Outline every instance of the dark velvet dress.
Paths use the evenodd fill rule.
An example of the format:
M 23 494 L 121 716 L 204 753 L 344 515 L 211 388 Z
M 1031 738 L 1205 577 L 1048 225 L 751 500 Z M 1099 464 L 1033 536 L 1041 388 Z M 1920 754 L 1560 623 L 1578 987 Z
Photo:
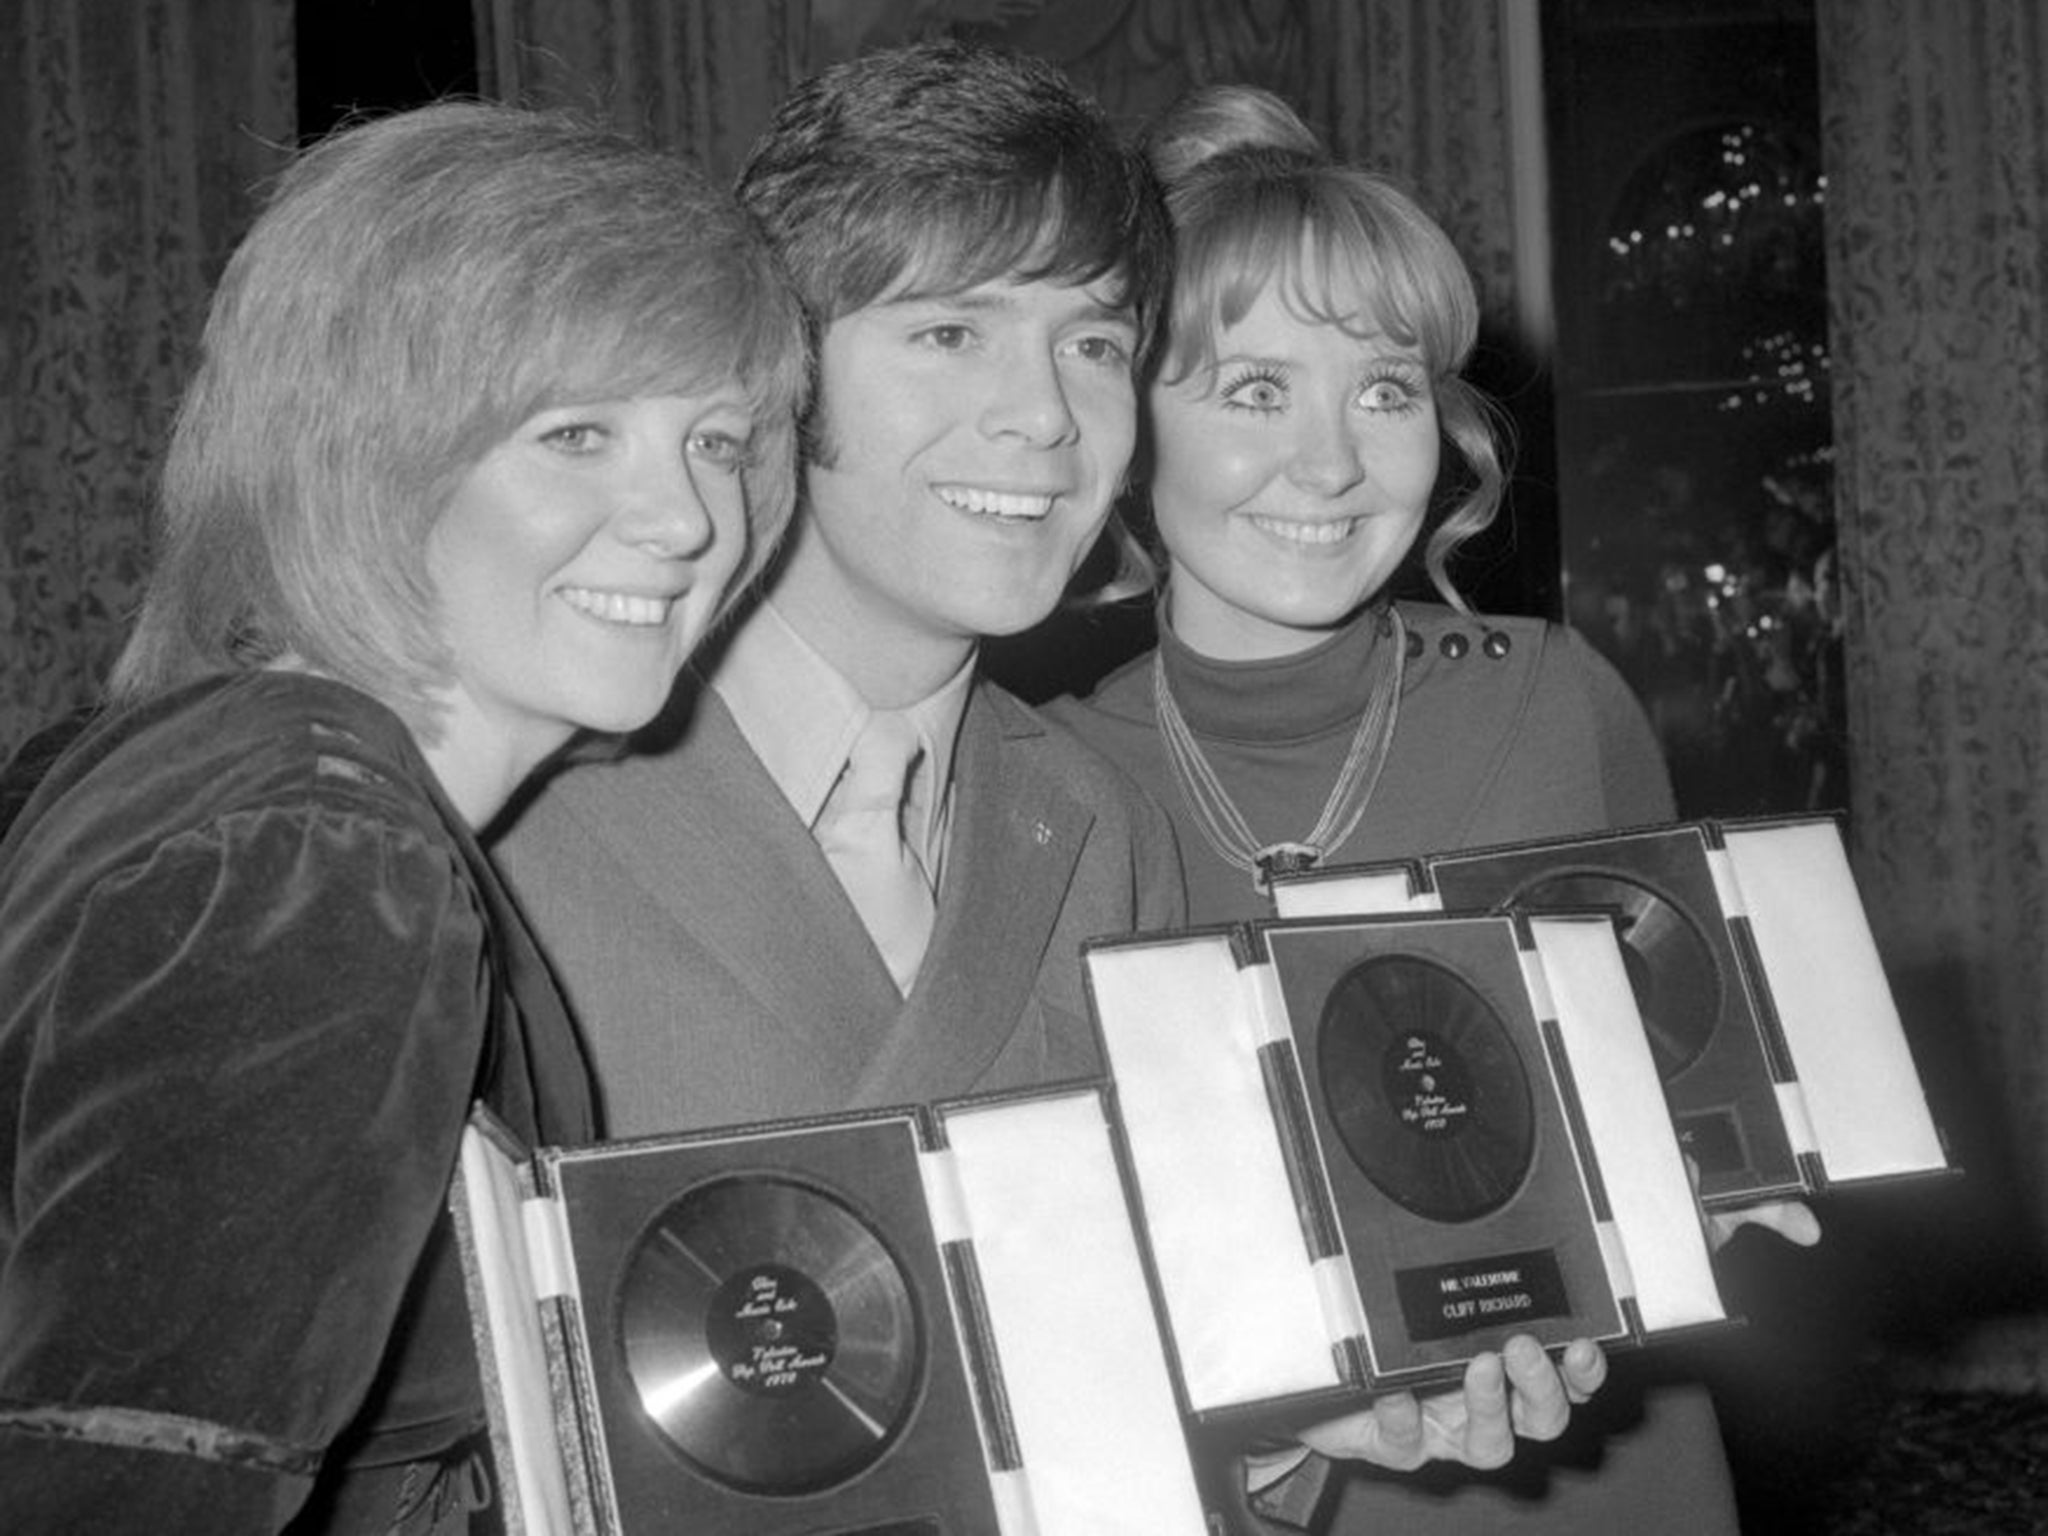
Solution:
M 0 1524 L 10 1533 L 450 1532 L 489 1499 L 480 1386 L 445 1199 L 463 1123 L 475 1098 L 531 1139 L 571 1144 L 593 1135 L 586 1071 L 569 1019 L 521 922 L 397 716 L 352 688 L 303 676 L 262 672 L 200 684 L 97 722 L 54 764 L 0 847 Z
M 1640 706 L 1611 667 L 1571 632 L 1532 619 L 1471 620 L 1437 604 L 1401 603 L 1410 639 L 1395 737 L 1364 820 L 1328 862 L 1358 863 L 1667 820 L 1675 813 L 1661 754 Z M 1331 1536 L 1509 1533 L 1683 1533 L 1687 1536 L 1733 1536 L 1736 1526 L 1732 1481 L 1708 1392 L 1692 1382 L 1661 1380 L 1662 1360 L 1655 1351 L 1612 1356 L 1610 1380 L 1557 1444 L 1523 1446 L 1507 1470 L 1482 1475 L 1445 1463 L 1408 1476 L 1361 1469 L 1327 1493 L 1336 1500 Z M 1184 717 L 1254 833 L 1262 839 L 1300 838 L 1314 822 L 1345 757 L 1379 663 L 1379 614 L 1369 611 L 1317 647 L 1278 660 L 1226 665 L 1200 657 L 1167 633 L 1162 644 L 1169 682 Z M 1151 653 L 1110 675 L 1086 702 L 1062 702 L 1050 711 L 1138 779 L 1174 820 L 1186 869 L 1190 919 L 1201 924 L 1272 915 L 1267 899 L 1205 843 L 1167 759 L 1153 708 Z M 1268 1507 L 1299 1515 L 1319 1483 L 1315 1467 L 1280 1489 Z

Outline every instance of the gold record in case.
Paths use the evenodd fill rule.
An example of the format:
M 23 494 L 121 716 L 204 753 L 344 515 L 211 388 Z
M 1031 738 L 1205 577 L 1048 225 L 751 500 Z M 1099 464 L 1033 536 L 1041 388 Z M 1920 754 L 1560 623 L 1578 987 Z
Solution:
M 1527 1073 L 1503 1022 L 1469 982 L 1447 966 L 1398 953 L 1368 960 L 1345 974 L 1331 990 L 1319 1023 L 1318 1067 L 1326 1108 L 1347 1153 L 1380 1191 L 1409 1211 L 1437 1222 L 1463 1222 L 1499 1209 L 1521 1185 L 1534 1152 L 1535 1123 Z
M 1431 876 L 1446 908 L 1599 909 L 1614 913 L 1625 968 L 1680 1139 L 1698 1169 L 1702 1198 L 1736 1204 L 1762 1190 L 1797 1189 L 1803 1178 L 1777 1103 L 1777 1083 L 1785 1074 L 1771 1024 L 1754 999 L 1765 995 L 1745 983 L 1736 930 L 1723 912 L 1698 829 L 1682 826 L 1585 842 L 1570 840 L 1440 856 L 1430 861 Z
M 1661 1078 L 1668 1084 L 1699 1060 L 1711 1041 L 1723 1008 L 1723 979 L 1712 949 L 1697 922 L 1682 907 L 1644 881 L 1607 872 L 1584 870 L 1545 876 L 1514 892 L 1508 903 L 1538 908 L 1605 907 L 1615 908 L 1624 961 Z
M 838 1199 L 806 1184 L 782 1177 L 735 1177 L 708 1182 L 682 1194 L 647 1227 L 626 1264 L 619 1311 L 625 1365 L 643 1407 L 665 1438 L 705 1477 L 756 1495 L 807 1495 L 844 1483 L 873 1465 L 898 1438 L 915 1404 L 922 1359 L 920 1320 L 905 1275 L 873 1229 Z
M 1513 918 L 1495 913 L 1281 922 L 1264 930 L 1298 1056 L 1311 1140 L 1320 1144 L 1319 1171 L 1303 1169 L 1294 1182 L 1323 1189 L 1365 1311 L 1372 1373 L 1383 1377 L 1449 1370 L 1516 1331 L 1531 1332 L 1548 1346 L 1579 1337 L 1613 1338 L 1625 1328 L 1601 1253 L 1567 1107 L 1547 1062 L 1544 1036 L 1527 993 Z
M 969 1362 L 918 1166 L 918 1136 L 909 1117 L 893 1114 L 757 1132 L 664 1139 L 568 1153 L 553 1164 L 578 1272 L 579 1374 L 586 1378 L 604 1529 L 624 1536 L 687 1531 L 693 1536 L 937 1536 L 999 1536 L 984 1413 L 975 1382 L 1000 1373 Z

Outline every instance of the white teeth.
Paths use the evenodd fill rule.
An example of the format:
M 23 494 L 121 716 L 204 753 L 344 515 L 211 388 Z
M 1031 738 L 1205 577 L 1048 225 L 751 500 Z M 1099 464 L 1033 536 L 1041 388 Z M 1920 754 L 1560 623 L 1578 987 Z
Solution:
M 577 587 L 559 589 L 563 599 L 581 612 L 608 622 L 632 626 L 656 626 L 666 622 L 671 605 L 671 600 L 618 592 L 609 592 Z
M 1318 545 L 1337 543 L 1351 535 L 1357 526 L 1358 518 L 1319 522 L 1306 522 L 1253 514 L 1248 520 L 1263 531 L 1296 543 Z
M 1054 498 L 1049 495 L 1009 493 L 979 488 L 959 486 L 936 487 L 937 496 L 955 509 L 981 515 L 992 515 L 1003 519 L 1039 520 L 1050 512 Z

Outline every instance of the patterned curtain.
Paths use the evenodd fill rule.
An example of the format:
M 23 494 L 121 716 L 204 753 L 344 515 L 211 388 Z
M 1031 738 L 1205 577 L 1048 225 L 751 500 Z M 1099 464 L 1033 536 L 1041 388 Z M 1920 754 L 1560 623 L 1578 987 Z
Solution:
M 123 637 L 147 564 L 152 479 L 173 407 L 192 359 L 210 285 L 248 216 L 250 186 L 277 165 L 295 122 L 291 0 L 15 0 L 0 9 L 0 408 L 0 756 L 41 725 L 92 699 Z
M 594 107 L 620 126 L 690 154 L 718 176 L 732 174 L 784 90 L 798 78 L 864 51 L 941 33 L 999 43 L 1057 61 L 1125 126 L 1136 126 L 1193 84 L 1238 81 L 1268 86 L 1292 101 L 1338 153 L 1402 177 L 1438 213 L 1480 275 L 1490 309 L 1506 308 L 1510 268 L 1508 161 L 1498 0 L 759 0 L 742 6 L 719 0 L 476 0 L 487 91 L 507 99 Z
M 524 105 L 569 107 L 598 116 L 631 136 L 684 153 L 720 182 L 731 179 L 788 86 L 812 71 L 813 52 L 829 53 L 830 32 L 813 33 L 811 0 L 661 0 L 474 0 L 483 93 Z
M 2048 41 L 2048 18 L 2037 0 L 1820 0 L 1819 21 L 1840 529 L 1846 609 L 1854 836 L 1867 899 L 1910 1016 L 1923 1069 L 1946 1090 L 1948 1125 L 1983 1143 L 1961 1148 L 1979 1186 L 2016 1191 L 2021 1228 L 2048 1254 L 2048 833 Z
M 1385 172 L 1405 182 L 1444 226 L 1475 275 L 1488 316 L 1505 324 L 1514 298 L 1514 201 L 1502 12 L 1523 0 L 1317 0 L 1312 54 L 1320 64 L 1301 100 L 1338 156 Z

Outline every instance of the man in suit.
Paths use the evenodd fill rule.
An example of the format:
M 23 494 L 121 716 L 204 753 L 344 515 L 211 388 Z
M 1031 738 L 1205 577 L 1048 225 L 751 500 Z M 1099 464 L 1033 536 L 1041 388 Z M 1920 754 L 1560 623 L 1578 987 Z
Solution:
M 635 751 L 567 768 L 522 809 L 494 846 L 586 1033 L 610 1137 L 632 1136 L 925 1100 L 1093 1076 L 1100 1072 L 1078 951 L 1090 936 L 1176 926 L 1185 910 L 1171 825 L 1114 766 L 976 672 L 980 641 L 1024 630 L 1047 616 L 1101 529 L 1136 442 L 1138 368 L 1163 301 L 1167 237 L 1155 187 L 1097 110 L 1052 67 L 1018 55 L 934 43 L 865 57 L 804 82 L 784 103 L 741 174 L 738 193 L 778 246 L 814 326 L 816 394 L 804 434 L 802 502 L 784 556 L 721 652 Z M 1402 1467 L 1441 1457 L 1498 1465 L 1520 1434 L 1549 1439 L 1569 1418 L 1566 1381 L 1533 1346 L 1427 1405 L 1400 1393 L 1318 1437 L 1324 1450 Z M 894 879 L 858 858 L 867 741 L 905 742 L 884 798 Z M 1267 1513 L 1305 1518 L 1314 1480 L 1280 1478 L 1260 1504 Z M 1569 1384 L 1582 1397 L 1605 1369 L 1596 1352 Z
M 880 1105 L 1091 1075 L 1099 1069 L 1077 959 L 1086 937 L 1176 923 L 1182 915 L 1177 856 L 1167 822 L 1111 765 L 975 672 L 978 642 L 1045 618 L 1098 534 L 1134 446 L 1137 359 L 1158 307 L 1165 233 L 1150 180 L 1097 112 L 1052 67 L 1019 56 L 939 45 L 865 59 L 807 81 L 786 101 L 740 177 L 740 194 L 780 246 L 817 331 L 817 407 L 806 428 L 803 507 L 779 567 L 700 688 L 681 696 L 667 743 L 563 772 L 517 819 L 496 847 L 586 1029 L 612 1136 Z M 907 925 L 836 857 L 853 750 L 876 719 L 894 719 L 913 745 L 898 816 L 905 856 L 929 889 Z

